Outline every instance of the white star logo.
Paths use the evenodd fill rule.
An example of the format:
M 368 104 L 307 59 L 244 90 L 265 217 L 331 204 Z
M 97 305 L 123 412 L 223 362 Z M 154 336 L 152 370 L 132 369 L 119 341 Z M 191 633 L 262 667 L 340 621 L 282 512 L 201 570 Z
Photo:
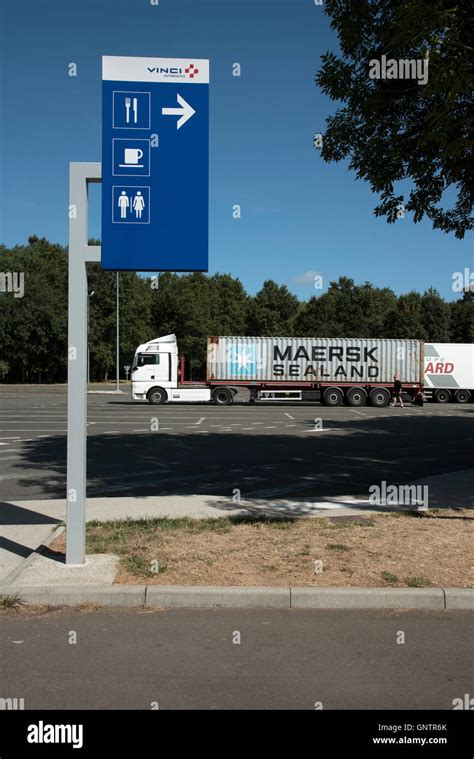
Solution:
M 231 363 L 236 365 L 236 373 L 244 372 L 249 373 L 252 369 L 254 365 L 254 357 L 253 352 L 246 349 L 236 350 L 232 353 Z
M 247 371 L 248 365 L 253 363 L 253 357 L 251 353 L 242 352 L 237 354 L 237 360 L 238 370 L 243 369 Z

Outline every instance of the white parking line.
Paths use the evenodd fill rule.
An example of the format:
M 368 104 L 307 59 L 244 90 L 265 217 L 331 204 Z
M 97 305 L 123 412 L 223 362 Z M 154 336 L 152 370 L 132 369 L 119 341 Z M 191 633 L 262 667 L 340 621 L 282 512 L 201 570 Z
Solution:
M 294 417 L 289 414 L 285 412 L 285 414 L 289 419 L 294 420 Z

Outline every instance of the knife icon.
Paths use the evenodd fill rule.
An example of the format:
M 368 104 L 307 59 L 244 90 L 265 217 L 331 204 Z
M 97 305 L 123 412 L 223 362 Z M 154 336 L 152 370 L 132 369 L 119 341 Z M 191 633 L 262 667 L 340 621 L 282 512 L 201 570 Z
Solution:
M 137 99 L 135 96 L 133 99 L 133 106 L 134 122 L 136 125 L 138 116 L 137 109 Z

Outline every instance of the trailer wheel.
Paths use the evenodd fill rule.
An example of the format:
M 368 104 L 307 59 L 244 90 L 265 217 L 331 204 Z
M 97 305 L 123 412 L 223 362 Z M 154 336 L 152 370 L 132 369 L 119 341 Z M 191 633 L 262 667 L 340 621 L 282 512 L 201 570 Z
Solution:
M 468 390 L 460 389 L 455 392 L 455 398 L 456 402 L 461 403 L 467 403 L 470 399 L 470 393 Z
M 450 398 L 450 393 L 448 390 L 444 389 L 440 389 L 435 392 L 434 397 L 435 401 L 438 403 L 445 403 L 449 402 Z
M 222 387 L 215 389 L 212 395 L 212 400 L 215 405 L 223 405 L 221 406 L 229 405 L 233 403 L 234 395 L 230 389 L 226 387 Z
M 346 400 L 349 405 L 354 407 L 366 405 L 367 396 L 365 392 L 362 388 L 354 387 L 350 388 L 346 394 Z
M 327 388 L 324 393 L 323 399 L 324 405 L 333 407 L 341 405 L 343 401 L 343 395 L 342 391 L 338 388 Z
M 167 401 L 167 395 L 166 391 L 162 388 L 158 387 L 153 387 L 155 388 L 150 389 L 147 395 L 147 398 L 150 404 L 156 405 L 163 404 Z
M 386 407 L 389 403 L 390 399 L 390 395 L 388 391 L 384 388 L 376 388 L 371 391 L 370 396 L 370 401 L 372 406 L 379 407 Z

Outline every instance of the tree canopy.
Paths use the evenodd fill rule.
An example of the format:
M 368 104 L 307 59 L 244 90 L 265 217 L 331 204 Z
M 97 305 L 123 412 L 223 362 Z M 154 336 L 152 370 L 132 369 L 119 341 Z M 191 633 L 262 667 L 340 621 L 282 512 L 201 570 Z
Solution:
M 171 333 L 177 334 L 180 353 L 187 355 L 194 378 L 202 377 L 206 354 L 206 337 L 213 335 L 241 335 L 404 338 L 415 338 L 438 342 L 474 342 L 474 294 L 468 289 L 458 301 L 446 303 L 432 287 L 422 294 L 414 291 L 398 296 L 389 288 L 378 288 L 368 282 L 358 285 L 350 278 L 342 276 L 330 284 L 326 292 L 302 302 L 285 286 L 268 279 L 254 296 L 247 294 L 240 280 L 228 274 L 205 275 L 200 273 L 185 275 L 163 273 L 156 277 L 143 277 L 133 272 L 120 273 L 120 370 L 131 361 L 138 345 L 152 338 Z M 67 306 L 68 254 L 65 248 L 32 235 L 26 246 L 0 247 L 0 272 L 24 272 L 24 296 L 15 298 L 12 292 L 0 292 L 0 382 L 61 382 L 67 379 Z M 102 380 L 115 376 L 116 299 L 116 274 L 102 270 L 99 264 L 88 264 L 89 298 L 89 339 L 91 380 Z
M 316 82 L 324 93 L 343 104 L 328 120 L 321 147 L 322 158 L 327 162 L 347 159 L 357 178 L 367 180 L 381 201 L 374 210 L 376 216 L 385 216 L 389 223 L 396 221 L 400 206 L 413 214 L 414 223 L 426 216 L 432 221 L 432 226 L 461 238 L 472 228 L 473 180 L 473 146 L 472 139 L 473 117 L 472 93 L 473 85 L 473 17 L 471 0 L 352 0 L 325 0 L 324 9 L 339 37 L 340 55 L 328 51 L 322 57 L 322 67 L 316 76 Z M 386 69 L 386 77 L 369 78 L 371 61 L 382 61 L 383 55 L 387 61 L 419 61 L 427 69 L 427 81 L 395 75 L 396 71 Z M 407 197 L 395 185 L 403 180 L 409 180 L 411 187 Z

